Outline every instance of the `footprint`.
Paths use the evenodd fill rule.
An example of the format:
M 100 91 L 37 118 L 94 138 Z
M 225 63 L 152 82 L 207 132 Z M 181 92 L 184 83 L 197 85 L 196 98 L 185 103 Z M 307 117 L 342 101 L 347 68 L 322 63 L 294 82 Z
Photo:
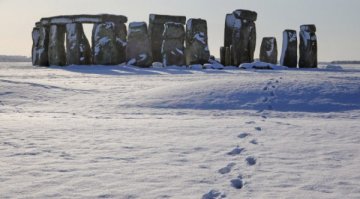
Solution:
M 275 95 L 274 91 L 271 91 L 270 94 L 270 96 L 275 96 Z
M 211 190 L 210 192 L 204 195 L 203 195 L 202 199 L 218 199 L 225 198 L 226 196 L 226 194 L 224 193 L 219 192 L 221 191 L 215 190 Z
M 250 156 L 246 158 L 246 161 L 249 166 L 251 166 L 255 165 L 257 161 L 255 157 Z
M 264 103 L 265 103 L 269 101 L 269 99 L 270 98 L 266 97 L 262 100 L 263 102 Z
M 262 128 L 260 127 L 255 127 L 255 130 L 260 131 L 262 131 Z
M 244 184 L 243 181 L 242 177 L 240 176 L 236 179 L 231 180 L 231 183 L 232 187 L 236 188 L 237 189 L 242 189 Z
M 263 88 L 264 91 L 267 91 L 268 89 L 267 85 L 266 87 Z
M 251 135 L 248 133 L 242 133 L 238 135 L 239 136 L 237 137 L 242 139 L 247 137 Z
M 230 163 L 225 167 L 220 169 L 217 171 L 221 174 L 225 174 L 230 173 L 232 169 L 236 164 L 234 163 Z
M 267 116 L 264 115 L 260 116 L 264 119 L 267 119 Z
M 238 155 L 243 151 L 244 151 L 244 148 L 240 148 L 238 145 L 236 148 L 226 154 L 229 155 L 233 156 Z
M 258 144 L 257 140 L 253 139 L 255 140 L 251 140 L 250 143 L 256 145 Z
M 246 124 L 255 124 L 257 122 L 253 121 L 248 121 L 250 122 L 246 122 Z

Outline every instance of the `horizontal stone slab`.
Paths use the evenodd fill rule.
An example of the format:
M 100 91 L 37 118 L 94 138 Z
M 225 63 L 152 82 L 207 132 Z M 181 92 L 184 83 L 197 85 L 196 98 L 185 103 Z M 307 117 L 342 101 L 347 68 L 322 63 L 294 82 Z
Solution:
M 248 10 L 238 9 L 239 10 L 235 10 L 233 13 L 236 18 L 249 20 L 252 21 L 256 21 L 257 19 L 257 13 L 253 11 Z
M 67 15 L 44 18 L 42 18 L 39 23 L 38 21 L 35 26 L 46 25 L 53 25 L 51 24 L 58 25 L 63 25 L 71 23 L 101 23 L 108 22 L 121 23 L 125 23 L 127 22 L 127 18 L 126 16 L 118 15 L 114 15 L 102 14 L 100 15 Z
M 301 31 L 312 32 L 316 32 L 316 26 L 313 24 L 309 24 L 305 25 L 301 25 L 300 28 Z
M 185 25 L 186 21 L 186 17 L 184 16 L 176 16 L 166 15 L 150 14 L 149 17 L 150 23 L 157 24 L 163 24 L 167 22 L 171 22 L 180 23 L 184 25 Z

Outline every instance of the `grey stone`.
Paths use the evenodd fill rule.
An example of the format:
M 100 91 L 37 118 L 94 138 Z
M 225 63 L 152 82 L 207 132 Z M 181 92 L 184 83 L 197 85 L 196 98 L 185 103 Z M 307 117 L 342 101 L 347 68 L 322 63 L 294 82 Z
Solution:
M 54 24 L 57 25 L 64 25 L 72 23 L 101 23 L 112 22 L 116 24 L 123 24 L 127 22 L 127 17 L 120 15 L 115 15 L 104 14 L 100 15 L 66 15 L 43 18 L 40 20 L 40 24 L 46 26 Z
M 281 56 L 280 63 L 282 66 L 286 66 L 292 68 L 296 68 L 297 66 L 297 53 L 298 45 L 297 34 L 296 30 L 285 30 L 283 33 L 283 41 L 282 52 Z
M 162 15 L 150 14 L 149 19 L 149 33 L 152 49 L 153 61 L 157 62 L 161 62 L 162 60 L 162 55 L 161 51 L 163 39 L 164 28 L 165 23 L 170 22 L 179 23 L 183 25 L 184 25 L 186 21 L 186 17 L 182 16 L 176 16 Z
M 126 56 L 125 57 L 126 45 L 126 26 L 123 24 L 116 24 L 112 22 L 103 23 L 95 24 L 93 30 L 92 38 L 93 58 L 93 63 L 101 65 L 116 65 L 125 62 Z
M 230 66 L 232 63 L 231 51 L 231 47 L 226 47 L 225 50 L 225 60 L 224 64 L 226 64 L 223 66 Z
M 39 26 L 41 25 L 37 24 L 37 27 L 34 28 L 32 34 L 33 43 L 32 52 L 32 59 L 33 65 L 38 66 L 49 66 L 48 54 L 49 38 L 49 27 L 43 26 Z
M 165 67 L 171 65 L 176 65 L 180 66 L 185 64 L 184 48 L 185 32 L 183 24 L 179 23 L 167 22 L 169 23 L 165 23 L 165 29 L 163 35 L 163 41 L 161 51 L 162 55 L 163 63 Z
M 232 36 L 235 23 L 236 19 L 235 15 L 233 14 L 228 14 L 226 15 L 225 24 L 224 41 L 224 47 L 230 47 L 231 44 L 232 46 Z
M 150 41 L 148 36 L 147 25 L 145 22 L 134 22 L 129 24 L 128 45 L 127 43 L 126 52 L 126 60 L 129 61 L 133 59 L 135 59 L 135 61 L 134 65 L 142 67 L 150 67 L 152 64 L 152 55 Z
M 221 48 L 220 46 L 220 63 L 225 66 L 225 61 L 226 47 L 222 46 Z
M 266 37 L 264 38 L 263 38 L 260 51 L 260 61 L 268 63 L 277 64 L 277 55 L 278 57 L 277 43 L 276 38 L 272 37 Z
M 91 48 L 87 38 L 86 37 L 83 28 L 82 24 L 78 23 L 72 23 L 66 25 L 66 48 L 67 52 L 66 56 L 67 60 L 67 65 L 87 65 L 91 64 Z
M 299 67 L 302 68 L 317 68 L 318 64 L 317 55 L 317 47 L 316 26 L 314 25 L 303 25 L 299 28 L 301 29 L 300 34 L 300 50 Z
M 189 19 L 186 26 L 186 63 L 187 65 L 198 64 L 203 64 L 208 63 L 208 61 L 210 57 L 210 53 L 208 45 L 207 23 L 205 20 L 201 19 Z
M 49 65 L 60 66 L 62 66 L 66 65 L 66 60 L 65 41 L 65 26 L 61 25 L 51 25 L 50 28 L 49 47 L 48 51 L 49 61 Z
M 236 19 L 233 26 L 232 39 L 232 65 L 238 66 L 243 63 L 250 63 L 254 61 L 254 55 L 256 44 L 256 28 L 254 20 L 256 20 L 256 16 L 257 16 L 256 12 L 244 10 L 236 10 L 234 15 Z

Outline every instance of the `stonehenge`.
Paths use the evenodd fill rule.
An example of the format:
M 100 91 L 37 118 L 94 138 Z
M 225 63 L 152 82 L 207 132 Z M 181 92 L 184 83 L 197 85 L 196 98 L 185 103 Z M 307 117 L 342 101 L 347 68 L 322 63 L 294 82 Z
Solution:
M 200 19 L 190 19 L 187 21 L 186 28 L 186 65 L 199 64 L 203 64 L 207 63 L 210 58 L 210 53 L 208 45 L 208 41 L 207 24 L 206 20 Z
M 186 21 L 186 17 L 182 16 L 176 16 L 162 15 L 150 14 L 149 19 L 149 32 L 152 50 L 153 60 L 155 62 L 162 62 L 163 60 L 161 51 L 163 42 L 163 36 L 165 28 L 165 24 L 169 22 L 178 23 L 184 25 Z
M 36 23 L 32 31 L 32 65 L 37 66 L 98 65 L 116 65 L 124 63 L 140 67 L 149 67 L 161 65 L 165 67 L 172 65 L 203 65 L 216 61 L 210 53 L 208 39 L 207 21 L 203 19 L 191 18 L 187 21 L 185 16 L 178 16 L 149 14 L 149 23 L 143 22 L 133 22 L 126 26 L 127 17 L 119 15 L 100 14 L 102 15 L 72 15 L 43 18 Z M 249 10 L 238 9 L 229 14 L 226 14 L 224 34 L 224 46 L 220 47 L 220 61 L 223 66 L 233 66 L 237 67 L 244 63 L 253 63 L 256 44 L 256 27 L 257 13 Z M 280 64 L 292 68 L 316 68 L 318 63 L 317 56 L 317 41 L 315 25 L 301 25 L 300 30 L 299 60 L 297 55 L 298 49 L 297 31 L 288 29 L 283 32 L 283 42 L 280 60 Z M 273 64 L 277 64 L 278 51 L 276 38 L 265 37 L 261 43 L 260 54 L 260 61 Z M 83 24 L 92 24 L 93 28 L 90 43 L 85 33 Z
M 166 22 L 164 27 L 165 27 L 163 35 L 163 41 L 161 49 L 162 58 L 163 60 L 162 61 L 164 66 L 176 65 L 180 66 L 185 65 L 185 57 L 184 53 L 185 49 L 184 45 L 185 35 L 185 30 L 183 24 L 179 23 L 170 22 Z
M 249 63 L 254 61 L 254 55 L 256 44 L 256 29 L 255 22 L 257 19 L 257 13 L 252 11 L 238 9 L 240 10 L 236 10 L 231 14 L 226 14 L 225 29 L 224 48 L 221 48 L 220 54 L 225 54 L 224 58 L 225 60 L 220 60 L 225 66 L 232 65 L 238 66 L 243 63 Z M 228 60 L 226 62 L 226 56 L 227 48 L 229 48 L 230 52 L 230 65 Z
M 297 55 L 298 49 L 297 51 L 298 45 L 297 33 L 296 30 L 290 30 L 288 29 L 283 31 L 283 41 L 282 52 L 280 60 L 280 65 L 289 67 L 290 68 L 296 68 L 297 66 Z
M 130 62 L 128 61 L 135 60 L 134 64 L 137 66 L 142 67 L 150 67 L 152 64 L 152 54 L 150 42 L 148 34 L 147 25 L 145 22 L 134 22 L 129 24 L 128 43 L 127 42 L 126 53 L 126 61 Z
M 302 25 L 300 28 L 300 48 L 299 46 L 300 53 L 299 64 L 299 68 L 317 68 L 318 63 L 317 56 L 317 45 L 316 26 L 314 25 Z
M 277 64 L 277 57 L 278 53 L 277 46 L 277 42 L 275 37 L 266 37 L 264 38 L 263 38 L 260 50 L 260 60 L 261 62 L 265 62 L 273 64 Z

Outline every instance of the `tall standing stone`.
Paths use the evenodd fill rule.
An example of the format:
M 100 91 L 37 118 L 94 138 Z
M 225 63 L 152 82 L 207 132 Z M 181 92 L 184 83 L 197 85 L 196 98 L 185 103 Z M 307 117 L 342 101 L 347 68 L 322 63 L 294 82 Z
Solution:
M 162 55 L 161 51 L 163 40 L 163 35 L 165 26 L 165 23 L 170 22 L 179 23 L 183 25 L 185 25 L 186 19 L 186 17 L 182 16 L 176 16 L 162 15 L 150 14 L 149 19 L 149 32 L 152 49 L 153 61 L 156 62 L 161 62 L 162 60 Z
M 297 34 L 296 30 L 285 30 L 283 33 L 283 41 L 282 52 L 281 56 L 280 63 L 282 66 L 286 66 L 292 68 L 296 68 L 297 66 L 297 51 L 298 45 Z
M 126 31 L 126 26 L 123 24 L 116 24 L 113 22 L 106 22 L 104 23 L 98 23 L 94 25 L 92 36 L 93 58 L 93 63 L 100 65 L 116 65 L 121 63 L 125 61 L 126 39 L 125 41 Z
M 254 55 L 256 44 L 256 29 L 255 22 L 257 18 L 257 13 L 252 11 L 246 10 L 237 10 L 232 13 L 236 19 L 234 24 L 232 36 L 232 59 L 233 65 L 238 66 L 243 63 L 249 63 L 254 61 Z
M 66 29 L 65 31 L 65 26 L 61 25 L 51 25 L 50 28 L 49 51 L 48 53 L 49 59 L 49 65 L 59 66 L 63 66 L 66 65 L 66 60 L 65 41 L 65 35 Z
M 38 66 L 49 66 L 48 54 L 49 38 L 49 27 L 47 26 L 42 26 L 38 22 L 36 26 L 33 30 L 32 35 L 33 42 L 32 53 L 32 59 L 33 65 Z
M 299 28 L 301 29 L 300 34 L 300 52 L 299 67 L 302 68 L 317 68 L 318 63 L 317 56 L 317 43 L 316 30 L 316 26 L 314 25 L 303 25 Z
M 33 43 L 32 48 L 32 62 L 33 66 L 39 66 L 39 58 L 38 53 L 39 55 L 38 51 L 40 39 L 40 29 L 38 27 L 34 27 L 36 28 L 33 28 L 32 35 L 32 39 Z
M 161 50 L 163 63 L 164 66 L 176 65 L 180 66 L 185 64 L 184 47 L 185 34 L 184 25 L 180 23 L 179 23 L 167 22 L 169 23 L 165 23 L 165 29 L 163 35 L 163 41 Z
M 198 64 L 203 64 L 208 63 L 208 61 L 210 57 L 210 53 L 208 45 L 208 41 L 207 24 L 206 20 L 200 19 L 189 19 L 186 26 L 186 63 L 187 65 Z
M 260 51 L 260 61 L 268 63 L 277 64 L 278 51 L 277 47 L 277 43 L 276 38 L 272 37 L 266 37 L 264 38 L 263 38 Z
M 67 60 L 67 65 L 87 65 L 91 64 L 91 48 L 89 43 L 85 35 L 82 24 L 80 23 L 72 23 L 66 25 L 66 48 L 67 52 L 66 56 Z
M 147 28 L 147 24 L 144 22 L 134 22 L 129 24 L 128 43 L 127 42 L 126 53 L 126 61 L 135 60 L 135 64 L 136 66 L 145 67 L 150 67 L 152 64 L 152 57 L 151 46 L 148 34 Z

